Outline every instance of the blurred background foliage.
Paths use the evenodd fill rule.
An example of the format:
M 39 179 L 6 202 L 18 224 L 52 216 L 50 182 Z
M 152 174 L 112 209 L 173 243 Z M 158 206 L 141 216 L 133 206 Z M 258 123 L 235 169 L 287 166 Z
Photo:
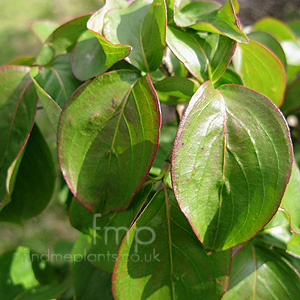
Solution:
M 30 55 L 36 55 L 40 49 L 41 44 L 37 37 L 31 32 L 30 28 L 32 23 L 39 20 L 49 20 L 59 24 L 61 24 L 77 16 L 92 12 L 99 9 L 103 5 L 103 0 L 20 0 L 0 0 L 0 65 L 4 64 L 14 59 L 19 56 Z

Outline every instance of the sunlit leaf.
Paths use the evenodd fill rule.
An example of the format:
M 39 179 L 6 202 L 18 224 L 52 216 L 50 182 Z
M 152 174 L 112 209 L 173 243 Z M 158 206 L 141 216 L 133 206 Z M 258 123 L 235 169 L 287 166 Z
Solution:
M 263 45 L 251 39 L 248 44 L 239 44 L 238 47 L 240 56 L 235 57 L 234 63 L 236 71 L 241 75 L 246 87 L 253 89 L 263 94 L 269 98 L 279 107 L 282 103 L 286 85 L 286 76 L 284 68 L 279 59 Z
M 142 71 L 149 72 L 155 71 L 161 63 L 165 47 L 166 31 L 166 9 L 164 0 L 153 0 L 153 4 L 151 0 L 138 0 L 140 1 L 135 1 L 126 9 L 114 9 L 108 12 L 106 15 L 104 23 L 104 35 L 111 43 L 129 45 L 132 47 L 132 51 L 127 60 Z
M 185 6 L 180 7 L 180 1 L 174 1 L 177 2 L 175 13 L 175 21 L 178 27 L 190 27 L 196 30 L 224 35 L 238 42 L 243 43 L 247 43 L 248 39 L 247 37 L 240 28 L 239 21 L 240 20 L 236 17 L 236 13 L 235 9 L 238 5 L 237 1 L 228 0 L 223 6 L 218 9 L 219 5 L 213 2 L 207 1 L 202 1 L 189 3 Z M 187 1 L 182 1 L 185 3 Z
M 216 81 L 220 78 L 230 63 L 236 47 L 236 43 L 229 38 L 215 34 L 207 36 L 202 36 L 195 32 L 186 32 L 178 28 L 168 26 L 167 31 L 167 40 L 168 46 L 177 57 L 191 73 L 194 76 L 199 80 L 203 82 L 209 79 Z
M 62 113 L 58 134 L 58 150 L 61 168 L 68 184 L 76 198 L 91 210 L 105 214 L 113 211 L 127 208 L 135 194 L 141 186 L 149 171 L 156 153 L 159 139 L 160 123 L 160 109 L 157 97 L 150 81 L 149 76 L 143 77 L 132 71 L 114 71 L 93 79 L 83 86 L 70 98 Z
M 172 156 L 172 178 L 175 195 L 182 210 L 189 220 L 197 236 L 203 243 L 205 247 L 213 249 L 227 249 L 243 242 L 255 235 L 270 220 L 277 210 L 290 176 L 292 164 L 292 149 L 288 127 L 281 113 L 271 101 L 261 94 L 246 88 L 234 85 L 222 85 L 219 90 L 215 90 L 209 81 L 201 86 L 191 100 L 178 129 L 174 144 Z

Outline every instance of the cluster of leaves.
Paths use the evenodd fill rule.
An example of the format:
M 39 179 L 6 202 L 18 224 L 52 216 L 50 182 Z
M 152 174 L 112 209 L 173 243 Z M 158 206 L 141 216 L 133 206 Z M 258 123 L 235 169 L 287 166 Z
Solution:
M 295 118 L 300 111 L 299 90 L 300 22 L 285 24 L 276 19 L 265 18 L 243 32 L 238 17 L 239 5 L 236 0 L 230 0 L 222 6 L 212 1 L 166 0 L 136 0 L 130 5 L 125 0 L 109 1 L 95 14 L 82 16 L 55 28 L 49 23 L 38 23 L 33 27 L 43 43 L 38 57 L 24 57 L 0 68 L 0 158 L 0 220 L 20 224 L 41 212 L 51 199 L 55 178 L 55 168 L 49 147 L 35 122 L 36 109 L 41 104 L 57 136 L 57 147 L 60 169 L 73 197 L 69 210 L 71 224 L 81 232 L 73 248 L 55 253 L 70 257 L 69 264 L 51 262 L 28 248 L 20 247 L 0 255 L 0 299 L 24 300 L 71 299 L 75 294 L 77 299 L 246 299 L 300 299 L 300 172 L 293 158 L 293 148 L 289 128 L 283 115 Z M 178 121 L 162 125 L 160 104 L 171 106 L 177 114 Z M 292 132 L 294 141 L 298 141 L 296 125 Z M 187 106 L 182 117 L 182 106 Z

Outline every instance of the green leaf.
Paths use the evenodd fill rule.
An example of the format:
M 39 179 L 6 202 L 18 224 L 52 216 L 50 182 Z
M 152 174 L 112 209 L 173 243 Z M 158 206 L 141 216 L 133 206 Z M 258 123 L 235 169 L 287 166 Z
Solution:
M 176 99 L 180 99 L 181 102 L 188 102 L 193 95 L 200 86 L 198 82 L 192 79 L 181 77 L 175 76 L 171 76 L 173 77 L 168 77 L 156 83 L 154 86 L 158 94 L 158 96 L 161 102 L 172 104 L 176 104 Z
M 32 22 L 31 28 L 33 32 L 42 43 L 44 43 L 47 39 L 53 32 L 55 30 L 60 26 L 58 24 L 51 21 L 37 21 L 33 23 Z
M 243 81 L 239 74 L 232 69 L 231 68 L 227 68 L 226 70 L 218 81 L 214 84 L 215 88 L 219 88 L 221 85 L 228 84 L 233 84 L 245 86 L 244 85 Z
M 22 224 L 27 220 L 39 214 L 48 204 L 51 199 L 54 187 L 55 179 L 55 171 L 51 153 L 46 141 L 37 126 L 34 126 L 31 133 L 20 165 L 10 203 L 4 207 L 0 214 L 0 221 L 12 222 L 18 224 Z
M 281 208 L 285 210 L 287 213 L 289 217 L 290 221 L 291 231 L 300 235 L 300 205 L 299 201 L 300 197 L 300 172 L 298 167 L 296 163 L 294 163 L 293 166 L 291 177 L 286 189 L 283 199 L 282 198 Z
M 230 261 L 230 251 L 214 253 L 206 251 L 194 234 L 188 222 L 178 207 L 172 190 L 164 186 L 164 190 L 159 190 L 132 226 L 124 238 L 119 251 L 113 274 L 113 291 L 115 299 L 197 299 L 220 299 L 226 289 L 229 275 Z
M 21 247 L 11 250 L 0 255 L 0 298 L 2 299 L 13 300 L 16 296 L 22 292 L 27 288 L 30 288 L 39 284 L 35 277 L 32 269 L 31 264 L 29 253 L 29 249 Z
M 256 234 L 270 220 L 277 210 L 290 176 L 292 164 L 292 149 L 289 130 L 284 118 L 275 105 L 267 98 L 261 94 L 246 88 L 234 85 L 223 85 L 219 90 L 215 90 L 209 81 L 201 86 L 191 100 L 179 126 L 172 153 L 172 178 L 175 195 L 182 210 L 189 220 L 197 236 L 207 248 L 220 250 L 230 248 L 247 240 Z
M 36 92 L 40 102 L 41 102 L 49 120 L 55 132 L 57 133 L 58 124 L 62 109 L 61 108 L 53 99 L 39 84 L 36 79 L 36 77 L 39 77 L 40 73 L 39 68 L 35 67 L 30 70 L 30 75 L 36 89 Z
M 271 51 L 279 58 L 285 69 L 286 71 L 287 69 L 287 64 L 286 57 L 281 45 L 280 44 L 271 34 L 261 31 L 255 31 L 257 32 L 252 32 L 247 36 L 251 39 L 260 43 L 265 46 Z
M 106 0 L 104 6 L 93 14 L 88 21 L 87 26 L 90 30 L 95 32 L 103 36 L 103 32 L 104 18 L 107 12 L 113 9 L 124 9 L 128 7 L 127 1 L 125 0 Z
M 275 248 L 271 249 L 261 245 L 249 242 L 242 247 L 234 256 L 231 271 L 231 275 L 228 290 L 222 299 L 227 300 L 235 300 L 254 299 L 258 300 L 275 299 L 288 299 L 295 300 L 300 298 L 300 285 L 299 274 L 290 262 L 289 259 L 293 259 L 292 257 L 288 258 L 280 251 Z
M 106 15 L 104 23 L 104 36 L 113 43 L 118 44 L 124 44 L 132 46 L 132 52 L 126 60 L 141 70 L 147 72 L 153 72 L 158 68 L 162 60 L 166 42 L 165 43 L 166 33 L 166 6 L 164 0 L 154 0 L 150 7 L 152 0 L 139 0 L 134 2 L 126 9 L 114 9 L 108 12 Z
M 32 66 L 35 61 L 35 57 L 31 56 L 25 56 L 18 58 L 10 62 L 9 65 L 13 65 L 26 66 L 30 66 L 28 67 Z
M 92 243 L 87 252 L 89 256 L 99 258 L 91 262 L 91 263 L 102 270 L 112 273 L 115 261 L 122 238 L 128 228 L 148 197 L 152 189 L 152 185 L 146 185 L 137 193 L 128 209 L 120 212 L 116 212 L 103 216 L 96 214 L 95 215 L 81 205 L 77 200 L 73 199 L 70 211 L 70 219 L 72 226 L 84 233 L 89 235 L 93 238 Z
M 86 255 L 86 249 L 89 244 L 88 238 L 82 234 L 83 235 L 79 235 L 74 247 L 73 253 L 72 276 L 77 300 L 85 300 L 89 299 L 98 300 L 113 300 L 111 289 L 111 274 L 105 272 L 98 269 L 91 264 L 89 260 L 93 260 L 93 258 Z
M 160 109 L 157 96 L 154 90 L 149 76 L 143 77 L 132 71 L 114 71 L 93 79 L 79 89 L 69 100 L 63 110 L 58 133 L 58 150 L 61 168 L 68 185 L 77 199 L 92 211 L 106 214 L 112 211 L 126 209 L 129 205 L 131 200 L 146 178 L 155 156 L 158 146 L 160 127 Z
M 65 55 L 60 55 L 55 58 L 48 67 L 41 67 L 37 69 L 33 75 L 37 84 L 62 108 L 68 99 L 82 82 L 75 78 L 72 72 L 71 63 L 71 58 L 70 54 L 63 54 Z M 49 104 L 50 99 L 46 99 L 42 102 L 47 102 L 49 119 L 51 120 L 56 123 L 58 115 L 58 111 L 54 104 Z M 53 117 L 50 119 L 50 113 Z M 39 94 L 43 93 L 41 90 Z M 39 73 L 36 74 L 38 69 Z
M 203 82 L 209 79 L 216 81 L 220 78 L 230 63 L 236 47 L 236 43 L 229 38 L 215 34 L 204 36 L 194 32 L 186 32 L 178 28 L 167 26 L 167 40 L 168 46 L 175 55 L 181 61 L 194 77 Z
M 248 39 L 241 29 L 239 24 L 240 22 L 236 15 L 235 8 L 238 6 L 237 1 L 228 0 L 222 7 L 218 9 L 218 4 L 212 3 L 208 5 L 209 1 L 202 1 L 195 3 L 190 3 L 182 7 L 178 7 L 178 5 L 175 5 L 175 21 L 178 27 L 189 27 L 199 31 L 209 32 L 224 35 L 238 42 L 243 43 L 247 43 Z M 178 3 L 182 1 L 174 1 Z
M 299 40 L 300 34 L 300 22 L 299 20 L 297 21 L 298 20 L 290 22 L 287 24 L 288 26 L 293 32 L 297 37 Z
M 26 143 L 33 125 L 36 111 L 37 98 L 30 80 L 28 73 L 30 69 L 26 67 L 12 66 L 6 66 L 1 68 L 0 69 L 0 120 L 1 120 L 0 135 L 0 211 L 3 209 L 4 205 L 8 203 L 10 199 L 9 191 L 7 189 L 7 180 L 8 170 L 14 161 L 18 156 Z
M 73 49 L 78 39 L 87 28 L 86 24 L 92 14 L 82 16 L 67 22 L 56 29 L 49 37 L 46 41 L 46 44 L 50 46 L 54 51 L 56 56 L 58 55 L 72 52 Z
M 246 87 L 253 89 L 263 94 L 274 102 L 279 107 L 282 103 L 286 85 L 286 76 L 284 68 L 282 64 L 278 58 L 264 46 L 254 40 L 250 40 L 248 44 L 239 44 L 238 48 L 240 56 L 235 57 L 234 62 L 236 71 L 241 75 Z
M 265 17 L 254 24 L 254 29 L 259 31 L 263 31 L 267 32 L 271 34 L 280 41 L 287 40 L 293 41 L 297 42 L 294 34 L 290 28 L 283 22 L 282 21 L 272 17 Z
M 286 114 L 290 113 L 291 111 L 296 110 L 300 108 L 300 100 L 299 96 L 300 92 L 300 78 L 298 78 L 289 85 L 287 87 L 285 95 L 283 104 L 280 109 Z
M 101 74 L 108 69 L 114 64 L 118 61 L 129 55 L 131 50 L 130 46 L 122 45 L 113 45 L 102 36 L 94 32 L 89 31 L 84 33 L 80 38 L 72 54 L 72 68 L 74 73 L 77 78 L 83 81 Z

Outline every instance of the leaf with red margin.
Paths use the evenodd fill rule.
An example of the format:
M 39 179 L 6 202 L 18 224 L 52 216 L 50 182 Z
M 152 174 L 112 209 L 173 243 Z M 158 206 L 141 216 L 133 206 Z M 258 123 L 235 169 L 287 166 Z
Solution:
M 128 299 L 163 299 L 167 300 L 176 299 L 220 299 L 226 290 L 228 282 L 230 269 L 230 250 L 219 252 L 210 252 L 205 249 L 194 234 L 188 222 L 176 203 L 172 189 L 165 187 L 157 192 L 150 202 L 130 228 L 121 245 L 115 265 L 113 275 L 113 292 L 115 300 Z
M 203 36 L 195 32 L 186 32 L 179 28 L 168 26 L 167 29 L 167 40 L 168 46 L 177 58 L 181 61 L 194 77 L 203 82 L 209 79 L 215 82 L 220 78 L 227 68 L 235 52 L 237 43 L 227 37 L 216 34 L 212 34 L 208 36 Z
M 71 190 L 77 199 L 90 210 L 104 214 L 114 211 L 126 209 L 146 178 L 152 164 L 158 148 L 161 122 L 160 107 L 157 97 L 149 76 L 141 77 L 138 73 L 131 71 L 114 71 L 102 75 L 88 82 L 80 87 L 69 100 L 63 110 L 59 124 L 58 137 L 58 151 L 62 172 Z
M 239 3 L 235 0 L 228 0 L 223 6 L 218 9 L 218 4 L 213 3 L 209 5 L 210 9 L 206 8 L 208 7 L 207 3 L 201 7 L 196 10 L 194 6 L 201 6 L 201 2 L 197 3 L 190 3 L 182 8 L 178 4 L 179 1 L 174 1 L 178 3 L 175 5 L 175 21 L 178 27 L 189 27 L 199 31 L 208 32 L 224 35 L 240 43 L 248 43 L 248 38 L 240 28 L 240 22 L 236 15 L 239 9 Z
M 236 71 L 241 75 L 246 87 L 256 90 L 272 100 L 279 108 L 283 101 L 286 85 L 286 75 L 284 67 L 278 57 L 276 56 L 263 45 L 253 40 L 249 40 L 249 44 L 239 44 L 237 50 L 237 54 L 234 58 L 233 61 Z
M 126 60 L 139 69 L 145 72 L 152 72 L 159 68 L 162 60 L 166 44 L 166 25 L 167 21 L 166 10 L 166 4 L 164 0 L 142 0 L 138 1 L 134 1 L 127 9 L 114 9 L 109 11 L 105 17 L 103 32 L 105 37 L 111 42 L 117 44 L 124 44 L 132 46 L 132 52 Z
M 276 212 L 279 206 L 290 177 L 293 159 L 292 147 L 289 129 L 283 116 L 276 106 L 267 98 L 261 94 L 242 86 L 230 85 L 223 85 L 217 91 L 210 82 L 206 82 L 200 87 L 191 100 L 177 131 L 172 153 L 172 178 L 174 191 L 179 205 L 191 224 L 196 234 L 203 243 L 206 248 L 219 250 L 230 248 L 248 240 L 264 227 Z
M 0 119 L 1 121 L 0 136 L 0 212 L 3 208 L 10 200 L 10 196 L 11 190 L 8 190 L 7 183 L 8 170 L 15 160 L 19 155 L 27 141 L 33 125 L 35 117 L 37 103 L 37 99 L 34 88 L 31 82 L 29 75 L 30 68 L 21 66 L 5 66 L 0 69 Z
M 273 299 L 287 299 L 296 300 L 300 298 L 300 280 L 299 271 L 297 270 L 298 260 L 291 256 L 276 248 L 271 248 L 267 245 L 254 241 L 246 243 L 233 257 L 230 280 L 228 290 L 222 299 L 227 300 L 235 300 L 254 299 L 258 300 Z

